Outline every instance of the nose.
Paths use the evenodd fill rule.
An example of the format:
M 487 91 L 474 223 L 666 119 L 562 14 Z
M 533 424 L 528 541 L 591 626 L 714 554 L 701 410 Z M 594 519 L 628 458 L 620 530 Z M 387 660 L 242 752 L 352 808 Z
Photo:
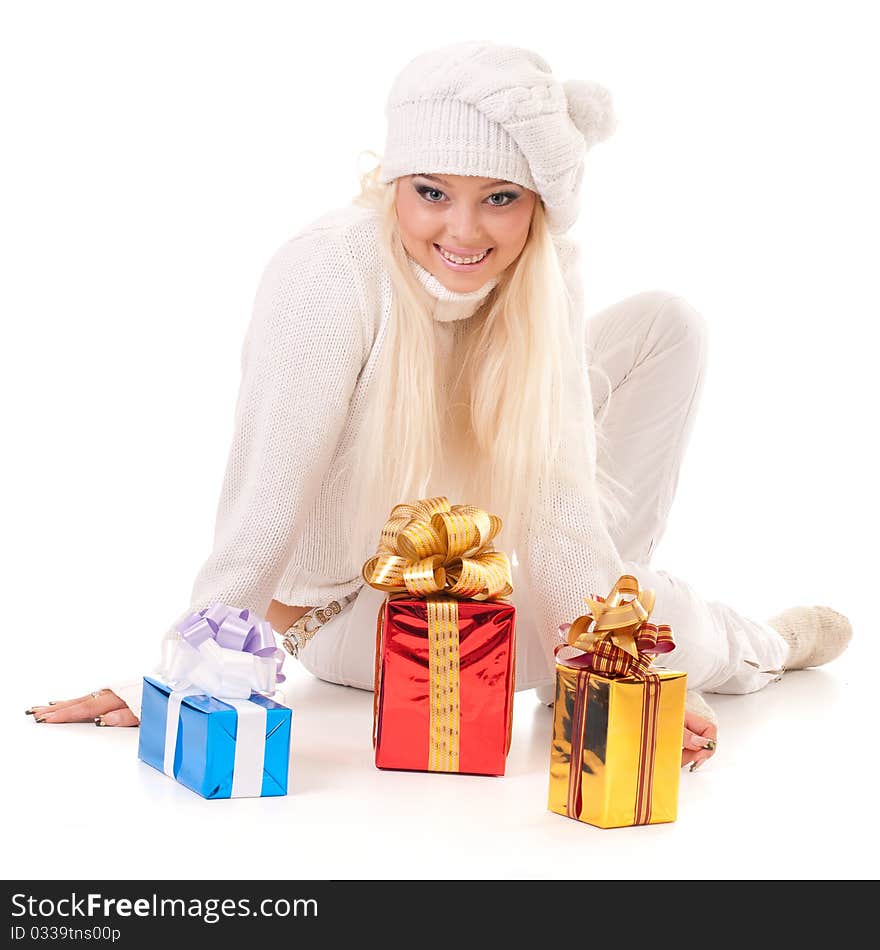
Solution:
M 449 210 L 447 220 L 447 227 L 448 241 L 442 242 L 448 246 L 475 249 L 489 246 L 481 227 L 479 211 L 471 206 L 466 202 L 461 202 Z

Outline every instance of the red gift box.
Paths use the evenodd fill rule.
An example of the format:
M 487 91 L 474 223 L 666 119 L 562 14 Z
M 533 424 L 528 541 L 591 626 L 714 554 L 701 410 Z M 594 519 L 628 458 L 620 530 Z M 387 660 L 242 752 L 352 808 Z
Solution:
M 377 632 L 374 726 L 375 763 L 379 768 L 461 772 L 494 775 L 503 775 L 511 737 L 515 666 L 515 606 L 504 601 L 446 601 L 432 607 L 427 600 L 408 598 L 386 600 L 381 610 Z M 457 633 L 449 631 L 452 649 L 430 631 L 429 612 L 457 612 Z
M 377 618 L 375 663 L 373 741 L 378 768 L 503 775 L 510 743 L 515 672 L 515 607 L 504 598 L 512 592 L 509 560 L 491 544 L 501 528 L 500 518 L 474 506 L 452 506 L 446 498 L 438 497 L 395 506 L 384 528 L 377 553 L 361 570 L 367 583 L 388 593 Z

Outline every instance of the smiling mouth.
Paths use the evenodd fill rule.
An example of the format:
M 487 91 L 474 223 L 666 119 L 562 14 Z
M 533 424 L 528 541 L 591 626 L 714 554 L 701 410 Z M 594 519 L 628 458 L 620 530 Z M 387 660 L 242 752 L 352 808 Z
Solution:
M 493 249 L 491 247 L 481 252 L 469 255 L 462 255 L 454 254 L 436 243 L 433 246 L 444 260 L 459 267 L 473 267 L 483 262 L 489 255 Z

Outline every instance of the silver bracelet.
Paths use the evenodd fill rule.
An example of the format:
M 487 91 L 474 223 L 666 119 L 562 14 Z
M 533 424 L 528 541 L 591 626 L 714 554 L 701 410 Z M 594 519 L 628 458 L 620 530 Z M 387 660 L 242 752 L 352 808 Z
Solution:
M 316 631 L 334 616 L 340 613 L 344 606 L 353 601 L 358 596 L 356 592 L 338 600 L 334 600 L 324 607 L 314 608 L 303 615 L 288 628 L 283 635 L 282 640 L 283 647 L 292 657 L 297 658 L 308 642 L 315 635 Z

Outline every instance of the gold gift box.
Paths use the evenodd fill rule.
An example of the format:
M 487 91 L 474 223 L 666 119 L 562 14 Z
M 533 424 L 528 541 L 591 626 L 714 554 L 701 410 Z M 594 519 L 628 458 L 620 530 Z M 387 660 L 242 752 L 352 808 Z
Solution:
M 550 765 L 549 810 L 603 828 L 670 822 L 676 820 L 681 764 L 686 684 L 686 673 L 657 668 L 655 681 L 632 676 L 609 677 L 557 659 L 555 701 Z

